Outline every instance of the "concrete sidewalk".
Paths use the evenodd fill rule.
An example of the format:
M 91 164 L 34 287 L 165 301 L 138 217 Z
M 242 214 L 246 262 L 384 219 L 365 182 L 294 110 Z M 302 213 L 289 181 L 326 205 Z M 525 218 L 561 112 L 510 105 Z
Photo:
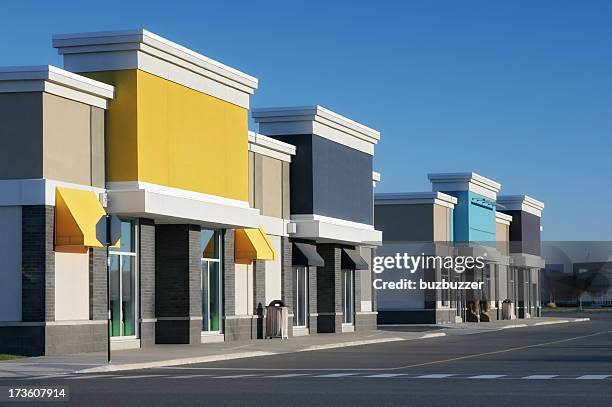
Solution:
M 425 339 L 451 335 L 474 334 L 505 329 L 588 321 L 588 318 L 553 318 L 548 317 L 523 320 L 503 321 L 476 324 L 470 323 L 439 325 L 417 325 L 381 326 L 379 330 L 363 332 L 336 334 L 324 334 L 296 337 L 286 340 L 256 340 L 241 342 L 228 342 L 197 345 L 157 345 L 142 349 L 114 351 L 112 364 L 106 365 L 106 353 L 102 352 L 71 355 L 67 356 L 46 356 L 0 362 L 0 378 L 16 378 L 30 376 L 55 376 L 65 374 L 117 371 L 190 364 L 300 352 L 401 341 Z

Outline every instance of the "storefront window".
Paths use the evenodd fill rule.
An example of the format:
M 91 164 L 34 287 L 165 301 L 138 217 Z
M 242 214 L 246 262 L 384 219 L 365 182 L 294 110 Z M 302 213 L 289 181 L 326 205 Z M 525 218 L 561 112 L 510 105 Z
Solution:
M 111 336 L 116 337 L 135 337 L 137 334 L 137 289 L 136 285 L 137 283 L 135 231 L 135 223 L 132 221 L 122 221 L 121 227 L 122 233 L 121 232 L 120 248 L 111 248 L 109 252 L 110 258 L 110 290 L 111 324 L 110 323 Z
M 348 324 L 354 324 L 354 270 L 343 269 L 341 270 L 342 298 L 343 323 Z
M 218 230 L 205 229 L 201 229 L 201 279 L 202 301 L 202 330 L 209 332 L 221 332 L 221 314 L 222 310 L 221 305 L 221 290 L 222 286 L 221 281 L 221 258 L 220 254 L 221 240 L 221 234 Z
M 300 266 L 298 267 L 294 267 L 295 289 L 295 302 L 296 300 L 294 325 L 300 327 L 306 327 L 307 323 L 307 314 L 308 292 L 308 268 L 304 266 Z

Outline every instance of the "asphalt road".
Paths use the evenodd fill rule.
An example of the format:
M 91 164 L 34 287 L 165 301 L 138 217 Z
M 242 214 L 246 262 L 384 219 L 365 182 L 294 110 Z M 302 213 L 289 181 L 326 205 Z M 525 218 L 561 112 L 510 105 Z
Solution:
M 82 375 L 48 379 L 0 381 L 0 386 L 61 386 L 69 388 L 71 404 L 115 406 L 201 405 L 308 406 L 390 406 L 553 406 L 557 407 L 583 405 L 612 406 L 612 313 L 588 314 L 592 321 L 569 324 L 522 328 L 469 335 L 457 335 L 418 341 L 397 342 L 324 351 L 307 352 L 177 367 L 93 375 Z

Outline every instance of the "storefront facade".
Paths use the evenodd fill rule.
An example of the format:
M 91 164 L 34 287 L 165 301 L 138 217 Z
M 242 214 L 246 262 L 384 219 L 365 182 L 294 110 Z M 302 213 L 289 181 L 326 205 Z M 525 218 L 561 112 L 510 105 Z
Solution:
M 295 131 L 265 134 L 248 132 L 249 97 L 258 87 L 257 79 L 144 30 L 55 35 L 52 43 L 63 57 L 65 69 L 50 67 L 0 69 L 0 131 L 7 147 L 0 152 L 0 226 L 7 231 L 0 254 L 1 265 L 0 353 L 46 355 L 105 350 L 108 322 L 112 349 L 129 349 L 161 344 L 195 344 L 265 338 L 265 307 L 276 300 L 289 307 L 289 334 L 350 331 L 360 327 L 376 328 L 368 258 L 380 235 L 373 226 L 372 155 L 379 133 L 328 111 L 317 114 L 334 125 L 314 128 L 306 138 L 293 139 Z M 119 243 L 109 248 L 109 281 L 100 221 L 107 213 L 115 216 L 122 234 Z M 357 163 L 341 169 L 340 178 L 329 184 L 330 165 L 339 159 Z M 332 190 L 351 178 L 356 196 Z M 110 322 L 107 307 L 107 281 L 110 289 Z M 308 137 L 313 143 L 300 145 Z
M 529 196 L 523 195 L 508 195 L 499 197 L 498 201 L 502 208 L 501 211 L 513 217 L 509 229 L 509 241 L 510 261 L 509 272 L 514 285 L 509 291 L 510 298 L 517 306 L 517 316 L 523 318 L 541 316 L 541 294 L 542 274 L 545 267 L 545 262 L 541 255 L 541 218 L 544 207 L 543 203 Z
M 464 291 L 454 290 L 422 290 L 418 292 L 391 292 L 379 293 L 379 324 L 421 323 L 484 322 L 502 318 L 502 302 L 507 299 L 512 301 L 518 317 L 523 318 L 539 314 L 539 294 L 537 271 L 541 267 L 542 259 L 534 253 L 539 249 L 539 219 L 534 223 L 535 207 L 530 208 L 526 229 L 530 235 L 522 235 L 522 214 L 518 212 L 512 198 L 497 197 L 501 184 L 475 173 L 429 174 L 433 193 L 403 193 L 377 194 L 375 200 L 375 222 L 377 229 L 383 230 L 384 244 L 380 252 L 385 252 L 388 248 L 418 250 L 429 255 L 480 256 L 484 257 L 484 267 L 465 271 L 461 274 L 439 268 L 423 270 L 423 278 L 428 281 L 471 281 L 483 283 L 481 290 Z M 540 216 L 543 204 L 529 198 L 530 205 L 538 205 Z M 534 226 L 537 222 L 537 236 Z
M 290 221 L 289 240 L 291 244 L 292 298 L 287 297 L 294 315 L 293 330 L 295 335 L 332 332 L 347 332 L 363 329 L 374 329 L 376 325 L 376 312 L 373 299 L 371 264 L 371 249 L 381 242 L 381 234 L 373 225 L 373 181 L 372 160 L 375 146 L 381 136 L 378 132 L 319 106 L 255 109 L 251 115 L 259 125 L 259 132 L 273 138 L 295 146 L 296 154 L 291 163 L 290 186 Z

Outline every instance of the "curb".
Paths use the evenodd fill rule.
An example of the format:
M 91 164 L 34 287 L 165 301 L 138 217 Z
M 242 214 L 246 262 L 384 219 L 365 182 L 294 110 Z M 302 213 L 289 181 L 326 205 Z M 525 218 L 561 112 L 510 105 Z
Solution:
M 563 324 L 571 322 L 568 320 L 559 320 L 557 321 L 548 321 L 535 323 L 533 326 L 541 326 L 548 325 Z
M 202 363 L 266 356 L 331 349 L 383 343 L 433 338 L 446 336 L 446 333 L 430 333 L 414 338 L 407 338 L 397 337 L 362 340 L 312 346 L 294 351 L 276 352 L 267 352 L 261 351 L 234 353 L 200 357 L 176 359 L 114 365 L 107 365 L 84 369 L 74 372 L 79 374 L 92 373 L 113 372 L 122 371 L 175 366 Z
M 499 328 L 500 330 L 507 329 L 522 328 L 530 326 L 526 324 L 516 324 L 514 325 L 506 325 Z
M 375 344 L 381 343 L 403 341 L 408 340 L 407 338 L 395 337 L 390 338 L 383 338 L 367 340 L 363 340 L 344 342 L 328 344 L 318 345 L 309 346 L 309 347 L 297 350 L 296 352 L 304 352 L 320 350 L 332 349 L 348 347 Z M 286 352 L 289 353 L 294 353 L 292 352 Z
M 166 367 L 190 364 L 202 363 L 255 357 L 275 355 L 278 353 L 259 351 L 255 351 L 253 352 L 247 352 L 198 357 L 177 359 L 163 360 L 151 362 L 145 362 L 114 365 L 113 364 L 89 368 L 77 371 L 74 373 L 90 373 L 111 372 L 142 369 L 162 367 Z

